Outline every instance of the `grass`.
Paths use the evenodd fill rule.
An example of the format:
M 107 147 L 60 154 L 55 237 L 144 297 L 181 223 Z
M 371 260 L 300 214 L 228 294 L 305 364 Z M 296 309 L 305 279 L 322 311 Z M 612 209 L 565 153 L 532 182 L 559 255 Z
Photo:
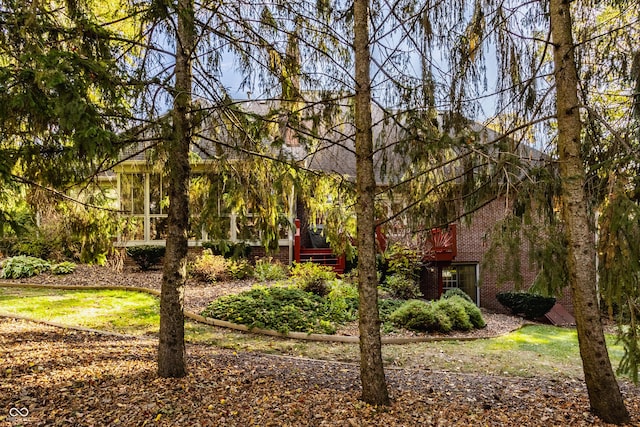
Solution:
M 428 370 L 442 370 L 493 375 L 506 375 L 526 377 L 582 377 L 582 370 L 575 330 L 545 325 L 525 326 L 507 335 L 495 338 L 470 341 L 447 341 L 383 346 L 383 357 L 385 365 Z M 28 288 L 0 288 L 0 311 L 68 325 L 79 326 L 135 335 L 156 334 L 159 322 L 158 300 L 153 296 L 138 292 L 105 290 L 86 290 L 76 291 Z M 188 321 L 185 328 L 187 341 L 241 351 L 251 351 L 358 363 L 359 357 L 358 344 L 334 343 L 322 343 L 276 338 L 238 332 Z M 622 346 L 615 344 L 615 337 L 608 336 L 609 351 L 613 365 L 617 366 L 623 354 Z
M 25 316 L 45 321 L 68 325 L 136 335 L 152 334 L 157 333 L 159 322 L 159 310 L 158 301 L 155 297 L 143 293 L 115 290 L 60 290 L 37 288 L 0 288 L 0 312 Z

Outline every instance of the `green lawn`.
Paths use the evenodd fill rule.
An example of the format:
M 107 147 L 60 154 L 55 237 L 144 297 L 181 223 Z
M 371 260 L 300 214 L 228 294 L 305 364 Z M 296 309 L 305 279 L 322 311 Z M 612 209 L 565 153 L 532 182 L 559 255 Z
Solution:
M 496 338 L 470 341 L 447 341 L 383 346 L 383 357 L 387 366 L 393 366 L 431 370 L 445 370 L 494 375 L 537 376 L 559 376 L 580 377 L 582 373 L 575 330 L 544 325 L 527 326 L 507 335 Z M 35 288 L 0 288 L 0 312 L 15 314 L 66 325 L 78 326 L 134 335 L 157 334 L 159 320 L 158 298 L 144 293 L 114 290 L 58 290 Z M 350 362 L 359 362 L 358 344 L 322 343 L 275 338 L 243 333 L 187 321 L 186 333 L 188 341 L 228 348 L 240 351 L 254 351 Z M 611 358 L 615 368 L 623 353 L 622 347 L 614 344 L 614 337 L 608 337 Z
M 0 288 L 0 312 L 19 315 L 65 325 L 69 325 L 135 335 L 152 334 L 157 332 L 159 323 L 159 309 L 158 300 L 154 296 L 142 293 L 116 290 L 61 290 L 38 288 Z

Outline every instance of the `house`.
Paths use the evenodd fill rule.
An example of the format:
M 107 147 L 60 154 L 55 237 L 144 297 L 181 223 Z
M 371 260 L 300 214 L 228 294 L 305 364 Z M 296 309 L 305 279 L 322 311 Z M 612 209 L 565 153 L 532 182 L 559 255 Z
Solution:
M 374 109 L 376 152 L 374 160 L 379 191 L 381 226 L 387 239 L 411 241 L 424 251 L 425 270 L 422 276 L 422 291 L 426 298 L 435 298 L 450 288 L 461 288 L 480 306 L 497 311 L 506 311 L 495 299 L 495 293 L 512 288 L 513 284 L 500 286 L 494 273 L 483 267 L 492 228 L 512 207 L 508 198 L 501 196 L 479 208 L 469 222 L 459 219 L 442 226 L 433 223 L 433 216 L 425 213 L 423 218 L 409 220 L 401 214 L 410 204 L 395 187 L 403 169 L 410 169 L 397 143 L 407 136 L 401 122 L 393 118 L 391 127 L 382 109 Z M 259 226 L 260 214 L 250 209 L 230 209 L 228 201 L 230 186 L 220 173 L 221 148 L 227 154 L 234 152 L 233 137 L 226 129 L 221 131 L 215 121 L 194 144 L 193 185 L 206 188 L 206 205 L 194 200 L 194 217 L 207 212 L 207 221 L 194 221 L 190 233 L 189 246 L 197 248 L 207 241 L 221 238 L 233 242 L 244 242 L 253 246 L 252 256 L 267 256 Z M 164 243 L 166 224 L 167 193 L 162 171 L 153 157 L 136 147 L 137 152 L 125 153 L 128 158 L 115 169 L 121 209 L 128 225 L 115 243 L 121 246 Z M 274 115 L 277 126 L 268 131 L 281 141 L 268 151 L 272 157 L 292 161 L 304 169 L 340 177 L 348 184 L 355 175 L 355 158 L 352 135 L 353 129 L 345 112 L 332 126 L 318 126 L 307 134 L 291 132 L 282 115 Z M 277 240 L 269 255 L 285 263 L 307 259 L 330 264 L 339 272 L 345 269 L 345 257 L 311 241 L 323 220 L 311 216 L 292 186 L 280 192 L 278 204 L 283 221 L 277 232 Z M 464 137 L 479 148 L 491 141 L 504 139 L 494 131 L 471 122 Z M 434 169 L 443 181 L 462 167 L 455 157 L 460 154 L 453 150 L 448 159 L 438 158 L 434 160 L 444 165 Z M 274 106 L 262 101 L 250 101 L 243 107 L 252 114 L 268 114 Z M 522 272 L 525 284 L 532 283 L 538 272 L 526 262 L 526 249 L 523 253 Z M 531 162 L 540 161 L 543 154 L 523 145 L 518 151 Z M 238 163 L 243 161 L 240 155 L 233 154 L 225 161 Z M 311 150 L 300 139 L 309 138 L 314 134 Z M 570 298 L 560 300 L 567 308 L 571 309 Z M 434 122 L 436 127 L 443 125 L 439 116 Z M 384 173 L 394 166 L 397 174 Z M 226 141 L 221 146 L 215 142 Z M 457 136 L 450 132 L 449 138 Z

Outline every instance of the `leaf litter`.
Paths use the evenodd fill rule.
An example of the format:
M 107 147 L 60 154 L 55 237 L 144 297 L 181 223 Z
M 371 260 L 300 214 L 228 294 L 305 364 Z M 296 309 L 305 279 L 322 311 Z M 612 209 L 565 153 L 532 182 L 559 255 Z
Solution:
M 0 426 L 57 426 L 68 425 L 91 426 L 441 426 L 468 425 L 497 426 L 578 426 L 607 425 L 590 413 L 584 383 L 578 379 L 562 378 L 525 378 L 390 368 L 385 371 L 393 404 L 387 407 L 374 407 L 359 400 L 360 390 L 359 367 L 353 364 L 227 350 L 205 345 L 187 345 L 189 374 L 182 379 L 162 379 L 155 374 L 157 341 L 57 328 L 24 320 L 2 318 L 0 324 Z M 635 426 L 640 424 L 640 389 L 623 381 L 621 387 Z

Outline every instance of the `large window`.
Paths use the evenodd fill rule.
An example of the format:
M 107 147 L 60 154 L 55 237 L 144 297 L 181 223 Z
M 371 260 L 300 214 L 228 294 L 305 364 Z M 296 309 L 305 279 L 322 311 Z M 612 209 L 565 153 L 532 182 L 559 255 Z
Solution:
M 216 175 L 194 173 L 192 177 L 190 189 L 190 221 L 189 240 L 212 240 L 223 239 L 235 241 L 259 242 L 261 237 L 256 225 L 257 220 L 251 212 L 241 216 L 232 212 L 225 202 L 226 189 L 223 181 Z M 120 242 L 124 243 L 129 242 L 137 244 L 144 242 L 162 241 L 166 239 L 169 199 L 166 178 L 158 173 L 121 173 L 119 177 L 120 207 L 125 220 L 125 226 L 120 236 Z M 279 238 L 289 239 L 289 228 L 283 226 Z
M 444 268 L 442 273 L 443 281 L 443 292 L 453 288 L 458 288 L 462 290 L 471 297 L 474 302 L 478 303 L 477 298 L 477 264 L 460 264 Z

